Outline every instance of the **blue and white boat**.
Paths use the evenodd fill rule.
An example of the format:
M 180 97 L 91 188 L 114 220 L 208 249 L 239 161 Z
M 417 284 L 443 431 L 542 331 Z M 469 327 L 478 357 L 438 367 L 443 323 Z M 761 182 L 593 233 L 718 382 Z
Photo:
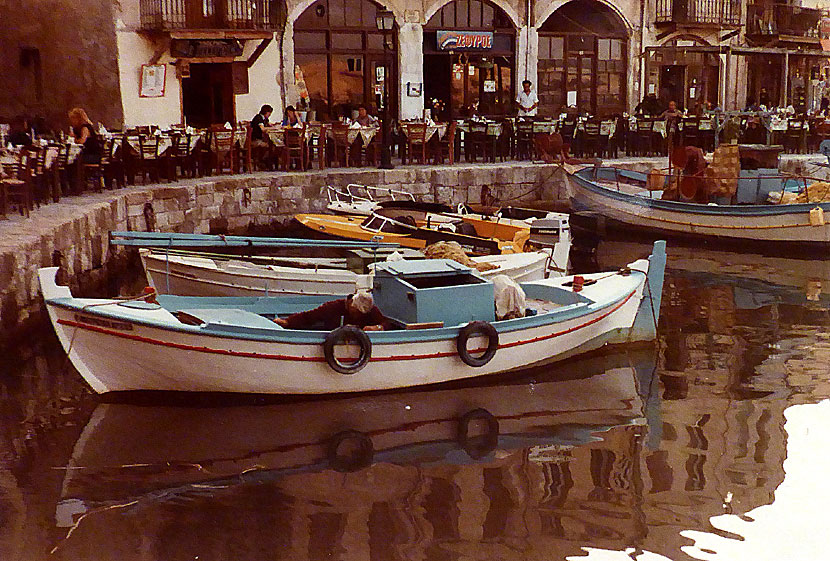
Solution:
M 830 202 L 812 203 L 769 203 L 769 199 L 786 200 L 783 194 L 805 189 L 810 180 L 785 176 L 775 170 L 743 170 L 737 181 L 737 192 L 730 199 L 705 203 L 661 199 L 662 192 L 650 189 L 646 173 L 609 167 L 586 167 L 569 174 L 568 189 L 573 208 L 577 211 L 590 211 L 599 215 L 592 220 L 578 213 L 570 218 L 574 232 L 590 230 L 600 234 L 607 230 L 644 233 L 654 238 L 677 237 L 714 241 L 734 247 L 749 242 L 781 247 L 802 246 L 827 247 L 830 243 L 830 216 L 825 220 L 824 213 L 830 213 Z
M 41 287 L 51 321 L 72 363 L 94 390 L 100 393 L 141 390 L 292 394 L 325 394 L 383 390 L 440 383 L 512 371 L 561 359 L 608 344 L 653 340 L 656 336 L 665 263 L 665 242 L 657 242 L 650 258 L 637 260 L 622 270 L 576 277 L 562 277 L 522 283 L 529 309 L 522 318 L 495 320 L 493 283 L 452 260 L 396 261 L 377 266 L 373 287 L 376 305 L 401 329 L 366 333 L 349 325 L 328 331 L 281 329 L 272 318 L 312 308 L 335 297 L 330 296 L 234 297 L 206 297 L 158 296 L 157 302 L 130 300 L 74 298 L 68 287 L 56 285 L 57 267 L 39 270 Z

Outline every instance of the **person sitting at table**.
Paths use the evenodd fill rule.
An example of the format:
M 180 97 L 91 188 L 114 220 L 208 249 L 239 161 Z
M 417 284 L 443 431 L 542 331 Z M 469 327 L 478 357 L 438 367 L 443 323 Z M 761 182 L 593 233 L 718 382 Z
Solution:
M 282 121 L 282 126 L 289 126 L 293 127 L 302 124 L 302 120 L 300 116 L 294 107 L 289 105 L 285 110 L 285 115 Z
M 18 146 L 27 147 L 32 145 L 32 139 L 27 119 L 21 115 L 13 119 L 10 124 L 10 132 L 7 141 L 14 146 Z
M 679 134 L 679 125 L 684 113 L 678 109 L 675 101 L 671 100 L 669 103 L 668 107 L 660 116 L 660 118 L 666 121 L 666 131 L 668 135 L 673 136 Z
M 358 115 L 355 120 L 359 125 L 363 127 L 368 127 L 376 125 L 376 119 L 368 114 L 367 108 L 363 105 L 358 106 Z
M 296 313 L 283 318 L 276 318 L 273 322 L 282 327 L 288 329 L 312 329 L 319 326 L 328 331 L 335 329 L 343 325 L 352 325 L 367 331 L 382 331 L 391 327 L 390 322 L 375 305 L 371 293 L 359 291 L 343 299 L 329 301 L 314 309 L 308 311 Z
M 264 129 L 270 126 L 269 118 L 273 112 L 273 107 L 265 103 L 251 121 L 251 132 L 252 146 L 255 147 L 264 148 L 268 146 L 264 136 Z
M 741 137 L 741 142 L 745 144 L 766 144 L 767 140 L 767 133 L 765 128 L 761 125 L 760 120 L 756 117 L 750 117 L 747 121 L 745 129 Z
M 69 111 L 68 115 L 71 127 L 74 142 L 83 146 L 83 151 L 81 155 L 82 162 L 86 164 L 96 164 L 100 162 L 103 150 L 102 142 L 95 130 L 91 121 L 84 109 L 77 107 Z
M 634 113 L 639 116 L 656 116 L 660 114 L 660 104 L 655 94 L 651 93 L 644 96 L 642 100 L 635 108 Z

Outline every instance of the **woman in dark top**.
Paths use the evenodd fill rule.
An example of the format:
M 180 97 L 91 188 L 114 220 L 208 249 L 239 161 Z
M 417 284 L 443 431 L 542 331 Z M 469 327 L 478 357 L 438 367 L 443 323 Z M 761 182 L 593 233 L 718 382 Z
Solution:
M 69 111 L 69 119 L 75 143 L 83 145 L 83 151 L 82 156 L 84 163 L 96 163 L 100 161 L 102 153 L 102 145 L 101 141 L 84 109 L 77 107 Z

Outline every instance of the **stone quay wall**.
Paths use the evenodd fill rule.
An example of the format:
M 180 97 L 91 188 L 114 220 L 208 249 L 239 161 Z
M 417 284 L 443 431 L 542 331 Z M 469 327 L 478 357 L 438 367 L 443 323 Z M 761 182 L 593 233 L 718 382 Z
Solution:
M 512 162 L 494 165 L 466 165 L 354 170 L 334 169 L 308 172 L 268 173 L 188 179 L 174 183 L 147 185 L 64 198 L 35 210 L 27 220 L 16 216 L 0 221 L 0 342 L 21 333 L 39 318 L 43 307 L 37 276 L 37 268 L 57 265 L 61 266 L 61 280 L 70 286 L 75 294 L 98 295 L 112 291 L 112 281 L 135 253 L 108 246 L 108 232 L 112 230 L 157 231 L 209 233 L 243 233 L 251 228 L 287 224 L 295 214 L 324 212 L 327 204 L 326 186 L 344 187 L 352 183 L 406 190 L 420 200 L 450 204 L 481 202 L 482 190 L 495 197 L 496 204 L 525 205 L 562 202 L 565 197 L 565 176 L 559 166 Z

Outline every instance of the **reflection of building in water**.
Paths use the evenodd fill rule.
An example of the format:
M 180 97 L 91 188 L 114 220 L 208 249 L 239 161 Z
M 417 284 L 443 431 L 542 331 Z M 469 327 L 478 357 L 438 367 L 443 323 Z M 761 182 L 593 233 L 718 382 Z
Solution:
M 497 458 L 485 463 L 408 465 L 378 464 L 354 473 L 324 472 L 289 475 L 274 482 L 237 485 L 225 490 L 212 489 L 208 499 L 199 488 L 183 496 L 144 502 L 141 511 L 126 517 L 118 508 L 92 513 L 59 548 L 61 559 L 96 559 L 102 550 L 85 547 L 94 543 L 105 548 L 110 559 L 175 559 L 190 554 L 209 559 L 266 558 L 280 551 L 280 558 L 302 560 L 490 559 L 507 557 L 539 559 L 577 554 L 585 543 L 612 549 L 641 538 L 645 533 L 643 516 L 638 513 L 638 468 L 642 426 L 625 426 L 603 434 L 603 440 L 576 447 L 565 446 L 497 452 Z

